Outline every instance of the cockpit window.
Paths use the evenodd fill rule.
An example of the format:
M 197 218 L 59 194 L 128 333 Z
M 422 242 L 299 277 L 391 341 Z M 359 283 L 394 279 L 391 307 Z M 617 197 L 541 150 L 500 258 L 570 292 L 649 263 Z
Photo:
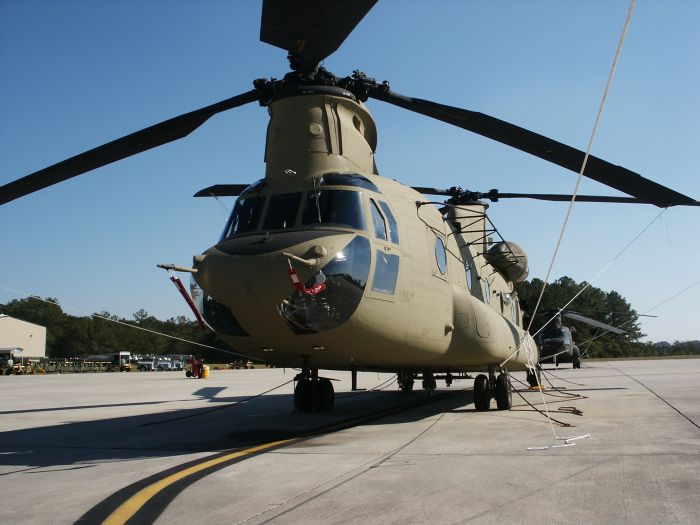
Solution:
M 341 226 L 361 230 L 365 230 L 365 224 L 362 206 L 362 194 L 356 191 L 344 190 L 316 190 L 307 193 L 302 220 L 302 225 L 306 226 L 319 224 Z
M 369 190 L 380 193 L 379 189 L 377 188 L 375 184 L 365 177 L 359 174 L 351 173 L 326 173 L 319 179 L 319 186 L 353 186 Z
M 295 193 L 290 193 L 277 195 L 273 195 L 270 199 L 266 216 L 263 223 L 263 230 L 271 230 L 292 228 L 295 223 L 302 195 L 299 191 Z
M 257 228 L 261 215 L 264 202 L 264 197 L 260 196 L 252 196 L 246 198 L 242 196 L 238 200 L 233 211 L 228 230 L 225 237 L 230 237 L 234 235 L 246 233 L 253 231 Z
M 397 244 L 399 243 L 398 230 L 397 223 L 387 203 L 380 200 L 380 205 L 384 213 L 389 224 L 390 230 L 389 229 L 391 242 Z
M 374 199 L 370 199 L 371 205 L 371 211 L 373 222 L 375 235 L 377 239 L 384 240 L 388 240 L 387 228 L 386 222 L 380 211 L 378 206 Z
M 240 196 L 242 197 L 252 193 L 258 193 L 265 187 L 266 183 L 265 179 L 259 179 L 247 187 L 241 192 Z

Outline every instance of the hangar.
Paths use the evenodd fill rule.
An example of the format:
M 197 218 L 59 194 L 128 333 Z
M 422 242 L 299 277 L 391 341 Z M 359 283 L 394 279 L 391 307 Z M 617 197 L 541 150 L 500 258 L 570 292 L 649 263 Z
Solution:
M 5 315 L 0 314 L 0 349 L 13 349 L 16 357 L 27 358 L 42 358 L 46 356 L 46 328 L 42 326 Z

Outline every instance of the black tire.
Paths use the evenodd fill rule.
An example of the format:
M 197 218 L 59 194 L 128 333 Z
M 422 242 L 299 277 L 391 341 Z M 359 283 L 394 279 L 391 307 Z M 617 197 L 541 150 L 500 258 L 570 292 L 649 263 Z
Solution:
M 143 372 L 147 371 L 147 367 L 142 365 L 142 366 L 139 367 L 139 369 L 142 373 Z
M 507 373 L 502 373 L 497 376 L 495 387 L 495 396 L 498 410 L 510 410 L 512 407 L 512 393 Z
M 186 376 L 187 378 L 191 378 L 192 376 L 192 372 L 188 370 L 187 372 L 186 370 Z
M 332 382 L 328 379 L 319 379 L 317 382 L 315 392 L 315 403 L 316 409 L 320 412 L 328 412 L 333 410 L 335 397 Z
M 307 379 L 303 379 L 298 381 L 294 394 L 294 401 L 296 409 L 300 412 L 311 412 L 314 407 L 314 391 L 312 382 Z
M 414 380 L 412 379 L 406 379 L 401 383 L 400 388 L 403 393 L 408 394 L 412 393 L 414 386 Z
M 475 378 L 474 385 L 474 399 L 475 409 L 478 411 L 487 411 L 490 407 L 490 403 L 491 393 L 488 378 L 485 374 L 480 374 Z

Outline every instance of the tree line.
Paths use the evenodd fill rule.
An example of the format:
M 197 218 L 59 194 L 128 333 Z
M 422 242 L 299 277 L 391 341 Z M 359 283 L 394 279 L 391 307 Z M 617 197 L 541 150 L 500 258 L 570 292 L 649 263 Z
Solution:
M 231 362 L 241 358 L 230 353 L 236 351 L 220 339 L 210 330 L 201 330 L 197 322 L 180 316 L 161 321 L 142 309 L 133 314 L 133 319 L 122 318 L 105 311 L 96 313 L 91 316 L 74 316 L 64 313 L 56 299 L 31 297 L 0 304 L 0 313 L 46 327 L 46 356 L 54 358 L 68 358 L 99 354 L 109 354 L 125 350 L 138 355 L 166 355 L 171 354 L 200 355 L 210 362 Z M 224 350 L 220 351 L 185 342 L 189 341 Z M 153 332 L 165 334 L 173 337 L 164 337 Z

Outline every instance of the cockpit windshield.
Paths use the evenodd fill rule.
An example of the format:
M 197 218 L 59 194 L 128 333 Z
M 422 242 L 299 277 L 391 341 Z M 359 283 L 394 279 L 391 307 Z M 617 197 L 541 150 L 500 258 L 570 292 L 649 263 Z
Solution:
M 357 189 L 345 189 L 330 186 L 349 186 L 379 192 L 374 184 L 365 177 L 358 174 L 328 173 L 315 180 L 314 185 L 305 192 L 301 191 L 271 195 L 270 188 L 264 181 L 259 181 L 247 188 L 239 197 L 220 240 L 258 231 L 266 232 L 296 228 L 306 228 L 319 225 L 326 226 L 336 226 L 358 230 L 366 230 L 363 206 L 363 193 Z M 383 208 L 391 224 L 392 242 L 397 242 L 393 216 Z
M 261 196 L 257 196 L 245 197 L 241 196 L 237 201 L 227 228 L 224 234 L 223 238 L 227 238 L 239 234 L 251 232 L 257 229 L 260 220 L 265 199 Z
M 341 226 L 361 230 L 365 230 L 365 223 L 362 205 L 362 194 L 356 191 L 346 190 L 335 190 L 326 189 L 322 190 L 308 191 L 302 217 L 302 225 L 307 226 L 319 224 Z

